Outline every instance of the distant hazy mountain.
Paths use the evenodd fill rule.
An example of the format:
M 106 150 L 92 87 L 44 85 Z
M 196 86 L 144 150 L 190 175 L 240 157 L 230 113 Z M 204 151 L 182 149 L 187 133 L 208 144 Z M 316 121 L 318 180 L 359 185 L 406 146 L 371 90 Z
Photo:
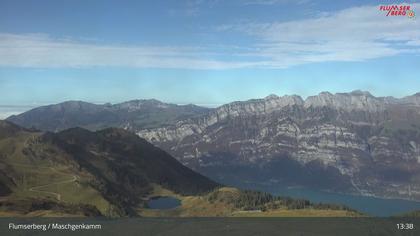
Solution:
M 136 133 L 143 137 L 169 152 L 183 163 L 222 182 L 273 184 L 292 184 L 305 185 L 318 188 L 385 197 L 407 198 L 420 200 L 420 94 L 398 99 L 391 97 L 374 97 L 369 92 L 356 91 L 349 93 L 341 93 L 333 94 L 325 92 L 309 97 L 305 100 L 296 95 L 279 97 L 273 94 L 265 98 L 226 104 L 199 117 L 186 119 L 175 124 L 163 127 L 141 130 Z
M 40 204 L 39 209 L 25 209 L 25 211 L 48 210 L 41 206 L 50 204 L 52 209 L 61 209 L 65 212 L 70 213 L 89 215 L 101 214 L 106 215 L 137 215 L 136 209 L 145 205 L 143 198 L 147 197 L 153 189 L 152 183 L 180 194 L 196 195 L 212 191 L 218 184 L 184 166 L 168 154 L 135 135 L 121 129 L 111 128 L 96 132 L 92 132 L 79 128 L 75 128 L 56 133 L 42 133 L 30 131 L 5 121 L 0 121 L 0 196 L 10 196 L 9 203 L 0 202 L 0 208 L 13 206 L 11 211 L 17 211 L 25 205 L 29 205 L 36 202 Z
M 202 114 L 210 109 L 193 105 L 178 105 L 165 103 L 152 99 L 148 100 L 134 100 L 113 105 L 109 104 L 100 105 L 79 101 L 70 101 L 57 104 L 39 107 L 19 115 L 14 115 L 6 119 L 23 127 L 32 128 L 47 131 L 58 131 L 74 127 L 83 127 L 92 130 L 97 130 L 110 127 L 122 127 L 136 130 L 146 128 L 159 127 L 163 125 L 173 124 L 177 120 Z

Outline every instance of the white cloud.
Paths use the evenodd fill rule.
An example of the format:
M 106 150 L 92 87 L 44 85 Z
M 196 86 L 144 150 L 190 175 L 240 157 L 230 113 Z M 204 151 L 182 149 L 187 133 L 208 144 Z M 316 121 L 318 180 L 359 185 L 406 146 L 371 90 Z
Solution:
M 242 67 L 251 66 L 255 63 L 243 62 L 229 62 L 207 59 L 203 59 L 203 55 L 211 55 L 212 52 L 206 51 L 202 48 L 192 47 L 152 47 L 148 46 L 144 47 L 132 46 L 104 45 L 89 44 L 70 40 L 54 39 L 42 34 L 23 35 L 5 34 L 0 34 L 0 65 L 5 66 L 30 67 L 48 67 L 46 68 L 62 67 L 110 66 L 133 67 L 138 68 L 177 68 L 200 69 L 214 69 L 237 68 Z
M 285 68 L 296 65 L 332 61 L 361 61 L 407 53 L 418 54 L 420 50 L 420 25 L 418 20 L 405 17 L 387 17 L 385 12 L 379 12 L 379 6 L 365 6 L 350 8 L 336 12 L 322 14 L 315 18 L 285 22 L 258 23 L 246 23 L 218 26 L 216 34 L 222 34 L 226 31 L 237 33 L 236 37 L 250 36 L 255 43 L 244 45 L 228 45 L 229 50 L 221 50 L 217 45 L 208 45 L 204 47 L 195 47 L 135 46 L 100 44 L 90 41 L 84 41 L 52 38 L 47 35 L 37 34 L 24 35 L 8 34 L 0 34 L 0 66 L 49 68 L 54 67 L 77 67 L 110 66 L 142 68 L 173 68 L 196 69 L 225 69 L 251 67 L 256 68 Z M 420 8 L 420 4 L 410 4 L 415 10 Z
M 326 13 L 317 18 L 285 22 L 263 23 L 252 23 L 220 26 L 218 30 L 225 30 L 242 32 L 256 38 L 261 42 L 257 45 L 259 50 L 255 52 L 256 56 L 265 57 L 269 62 L 264 66 L 282 68 L 305 63 L 329 61 L 359 61 L 395 55 L 402 53 L 418 53 L 420 37 L 420 25 L 418 20 L 405 17 L 386 17 L 386 12 L 379 12 L 379 6 L 364 6 L 351 8 L 332 13 Z M 420 4 L 410 4 L 415 9 L 420 9 Z

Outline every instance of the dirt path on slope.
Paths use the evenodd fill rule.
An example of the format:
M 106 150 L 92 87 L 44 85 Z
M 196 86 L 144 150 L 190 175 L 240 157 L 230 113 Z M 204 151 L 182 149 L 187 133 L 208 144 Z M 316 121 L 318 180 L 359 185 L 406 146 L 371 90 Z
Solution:
M 57 200 L 60 201 L 61 201 L 61 194 L 54 192 L 47 191 L 43 190 L 37 190 L 37 189 L 51 186 L 56 185 L 71 183 L 76 181 L 78 177 L 76 175 L 72 175 L 72 177 L 71 179 L 62 181 L 49 184 L 37 186 L 32 187 L 28 189 L 29 191 L 33 192 L 37 192 L 49 194 L 56 196 Z M 51 167 L 51 169 L 58 172 L 59 173 L 58 171 Z
M 53 167 L 38 167 L 36 168 L 41 168 L 50 169 L 55 172 L 59 174 L 64 175 L 71 176 L 71 178 L 70 179 L 43 185 L 33 186 L 28 189 L 28 191 L 33 192 L 43 193 L 52 195 L 56 197 L 58 201 L 61 201 L 61 194 L 56 192 L 47 191 L 43 190 L 38 190 L 41 188 L 47 187 L 55 185 L 65 184 L 70 183 L 77 181 L 78 177 L 77 175 L 72 175 L 64 173 L 63 173 L 59 171 Z M 11 164 L 14 165 L 22 166 L 26 167 L 33 168 L 33 166 L 23 164 L 13 163 Z

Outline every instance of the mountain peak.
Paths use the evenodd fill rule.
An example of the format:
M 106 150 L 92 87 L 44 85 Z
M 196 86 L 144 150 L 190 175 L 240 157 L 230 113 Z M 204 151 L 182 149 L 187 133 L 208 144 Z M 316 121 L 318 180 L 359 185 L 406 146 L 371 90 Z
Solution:
M 333 94 L 327 91 L 323 91 L 319 93 L 318 96 L 333 96 Z
M 155 99 L 135 99 L 137 100 L 132 100 L 125 102 L 124 102 L 114 105 L 120 108 L 128 109 L 130 111 L 136 111 L 142 109 L 146 107 L 163 108 L 168 108 L 171 106 L 176 106 L 172 104 L 168 104 Z
M 143 104 L 147 103 L 156 104 L 162 104 L 164 103 L 156 99 L 133 99 L 135 100 L 130 100 L 126 102 L 122 102 L 125 103 L 129 103 L 136 104 L 140 103 Z
M 305 107 L 330 107 L 336 109 L 351 111 L 352 110 L 357 110 L 376 111 L 385 109 L 385 104 L 383 101 L 383 99 L 377 98 L 370 94 L 369 92 L 360 90 L 355 90 L 349 93 L 338 93 L 332 94 L 329 92 L 322 92 L 316 96 L 311 96 L 306 99 L 305 103 Z
M 373 95 L 367 91 L 357 90 L 355 90 L 349 93 L 352 95 L 357 96 L 362 96 L 373 97 Z
M 99 105 L 92 103 L 82 101 L 74 100 L 69 100 L 71 101 L 66 101 L 61 103 L 39 107 L 39 108 L 44 109 L 48 109 L 56 111 L 77 111 L 81 110 L 92 111 L 100 107 L 102 105 Z
M 271 94 L 269 95 L 264 98 L 266 100 L 277 99 L 280 97 L 275 94 Z

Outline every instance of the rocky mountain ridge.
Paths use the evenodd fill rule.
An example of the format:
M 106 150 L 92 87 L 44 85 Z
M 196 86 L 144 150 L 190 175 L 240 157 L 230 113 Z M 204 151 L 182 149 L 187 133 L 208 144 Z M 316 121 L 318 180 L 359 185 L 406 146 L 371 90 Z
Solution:
M 392 97 L 374 97 L 369 92 L 357 90 L 350 93 L 340 93 L 332 94 L 328 92 L 322 92 L 318 95 L 314 96 L 309 96 L 305 101 L 299 95 L 286 95 L 284 96 L 270 95 L 262 99 L 254 99 L 246 101 L 234 102 L 223 105 L 210 111 L 204 116 L 198 117 L 194 119 L 181 120 L 176 124 L 181 132 L 176 131 L 177 135 L 169 133 L 159 135 L 157 132 L 154 136 L 152 131 L 140 131 L 138 134 L 149 139 L 161 139 L 167 137 L 168 141 L 172 139 L 179 139 L 195 132 L 201 132 L 201 128 L 210 126 L 224 119 L 235 118 L 235 117 L 252 115 L 257 116 L 265 115 L 274 112 L 276 112 L 288 106 L 291 107 L 295 106 L 307 109 L 315 109 L 325 107 L 345 112 L 384 112 L 388 107 L 401 105 L 404 106 L 411 106 L 420 107 L 420 94 L 417 94 L 399 99 Z M 165 126 L 161 132 L 170 131 Z M 198 125 L 189 127 L 190 122 Z
M 86 113 L 77 111 L 69 115 L 67 111 L 56 113 L 46 109 L 36 109 L 8 119 L 26 127 L 33 127 L 43 130 L 51 130 L 51 122 L 54 129 L 63 129 L 69 126 L 87 126 L 80 121 L 88 120 L 87 124 L 95 124 L 94 128 L 101 126 L 121 127 L 131 131 L 168 152 L 184 164 L 223 183 L 231 183 L 237 181 L 307 185 L 312 187 L 359 194 L 412 199 L 420 200 L 420 93 L 402 98 L 384 97 L 375 97 L 368 92 L 358 90 L 348 93 L 334 93 L 324 92 L 304 99 L 296 95 L 287 95 L 283 96 L 271 95 L 264 98 L 229 103 L 213 109 L 190 106 L 180 106 L 161 103 L 155 99 L 145 104 L 140 100 L 114 105 L 103 105 L 123 112 L 106 113 L 96 112 L 94 106 Z M 112 117 L 104 122 L 102 117 Z
M 345 182 L 332 184 L 350 186 L 346 191 L 385 197 L 418 198 L 420 193 L 419 176 L 417 171 L 420 167 L 420 117 L 419 94 L 399 99 L 391 97 L 374 97 L 369 92 L 354 91 L 350 93 L 341 93 L 333 94 L 325 92 L 309 97 L 305 100 L 296 95 L 279 97 L 272 94 L 265 98 L 227 104 L 217 108 L 199 117 L 186 119 L 169 126 L 151 129 L 139 130 L 137 134 L 171 153 L 185 164 L 212 176 L 222 177 L 227 173 L 220 173 L 215 166 L 229 165 L 236 166 L 260 166 L 252 172 L 267 172 L 267 167 L 286 158 L 299 163 L 304 167 L 312 163 L 322 163 L 316 171 L 321 171 L 325 167 L 332 167 L 337 170 Z M 273 174 L 266 179 L 280 180 L 286 178 L 272 169 Z M 292 181 L 300 176 L 292 176 L 286 181 Z

